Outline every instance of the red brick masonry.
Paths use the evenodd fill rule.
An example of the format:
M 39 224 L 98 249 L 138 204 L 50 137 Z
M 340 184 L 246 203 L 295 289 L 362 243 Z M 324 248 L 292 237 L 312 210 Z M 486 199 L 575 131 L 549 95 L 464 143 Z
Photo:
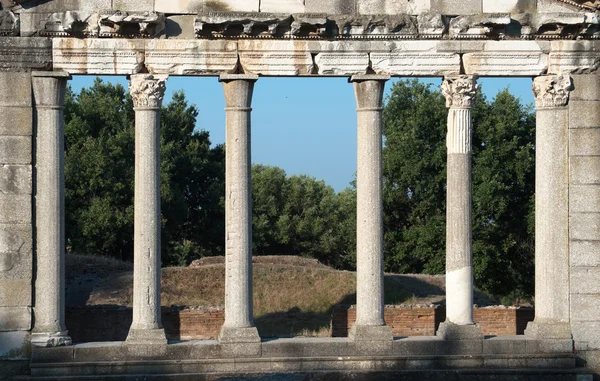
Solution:
M 391 326 L 395 336 L 433 336 L 441 322 L 445 321 L 445 307 L 422 307 L 386 306 L 384 316 L 386 323 Z M 479 323 L 485 335 L 522 335 L 528 322 L 534 319 L 534 308 L 526 308 L 486 307 L 475 309 L 474 314 L 475 323 Z M 335 306 L 332 315 L 332 337 L 343 337 L 347 336 L 349 328 L 353 325 L 356 319 L 356 309 L 352 306 Z
M 89 306 L 91 307 L 68 308 L 66 312 L 66 323 L 73 342 L 122 341 L 126 339 L 132 319 L 132 308 L 113 306 Z M 193 340 L 216 339 L 224 320 L 224 309 L 219 307 L 173 308 L 164 307 L 162 311 L 162 320 L 168 340 Z M 395 336 L 433 336 L 440 323 L 445 320 L 445 309 L 441 307 L 432 307 L 420 308 L 397 306 L 385 306 L 385 320 L 392 328 Z M 475 321 L 479 323 L 486 335 L 511 335 L 522 334 L 528 322 L 533 320 L 534 312 L 532 308 L 516 308 L 488 307 L 475 309 Z M 348 330 L 355 321 L 355 308 L 348 306 L 335 306 L 332 315 L 332 337 L 347 337 Z

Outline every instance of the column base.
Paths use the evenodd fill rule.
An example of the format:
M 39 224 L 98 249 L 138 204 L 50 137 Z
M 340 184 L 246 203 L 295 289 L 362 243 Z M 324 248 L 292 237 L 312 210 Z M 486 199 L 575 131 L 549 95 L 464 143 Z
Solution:
M 533 322 L 529 322 L 526 328 L 524 333 L 527 338 L 538 339 L 565 339 L 572 340 L 572 335 L 571 328 L 569 323 L 556 323 L 552 322 L 544 323 L 539 323 L 534 320 Z
M 163 345 L 167 344 L 167 341 L 164 329 L 159 327 L 158 329 L 130 329 L 126 341 L 127 344 L 159 345 Z
M 444 321 L 446 322 L 441 323 L 435 335 L 445 340 L 454 340 L 452 341 L 461 340 L 483 340 L 484 336 L 482 330 L 478 324 L 458 325 L 449 321 Z
M 51 333 L 45 332 L 33 332 L 31 335 L 31 341 L 32 345 L 40 347 L 49 347 L 68 346 L 72 345 L 72 340 L 68 335 L 68 331 L 63 331 L 61 332 L 55 332 Z
M 261 341 L 258 331 L 256 327 L 245 327 L 241 328 L 237 327 L 227 327 L 223 326 L 220 333 L 218 338 L 219 342 L 223 344 L 244 343 L 260 343 Z
M 393 335 L 391 327 L 386 325 L 375 326 L 359 325 L 353 325 L 348 334 L 348 339 L 355 341 L 393 341 Z

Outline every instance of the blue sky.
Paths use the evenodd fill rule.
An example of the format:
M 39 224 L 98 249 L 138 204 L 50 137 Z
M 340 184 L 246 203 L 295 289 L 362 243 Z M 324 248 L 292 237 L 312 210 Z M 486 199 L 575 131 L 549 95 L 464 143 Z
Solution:
M 337 191 L 344 189 L 353 180 L 356 169 L 356 107 L 352 85 L 344 78 L 260 78 L 255 87 L 253 102 L 252 129 L 252 162 L 282 167 L 288 174 L 305 174 L 325 181 Z M 167 84 L 167 93 L 165 101 L 169 101 L 174 91 L 184 90 L 189 102 L 197 105 L 199 112 L 197 128 L 209 131 L 213 144 L 224 143 L 225 135 L 224 97 L 221 85 L 216 77 L 170 77 Z M 526 104 L 533 102 L 530 78 L 483 78 L 479 80 L 486 96 L 491 99 L 501 90 L 507 87 Z M 77 76 L 70 82 L 74 91 L 79 92 L 82 87 L 90 87 L 95 77 Z M 128 86 L 126 77 L 102 77 L 103 80 Z M 441 78 L 422 79 L 439 87 Z M 386 96 L 392 85 L 397 79 L 393 79 L 386 84 Z

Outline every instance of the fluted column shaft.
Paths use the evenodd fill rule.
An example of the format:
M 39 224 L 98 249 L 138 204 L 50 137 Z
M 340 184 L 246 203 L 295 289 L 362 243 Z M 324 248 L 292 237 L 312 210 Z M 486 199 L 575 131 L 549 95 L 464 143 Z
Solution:
M 36 130 L 35 155 L 36 191 L 35 195 L 36 223 L 36 256 L 37 266 L 35 286 L 35 324 L 31 340 L 34 345 L 43 346 L 71 345 L 71 341 L 65 326 L 65 260 L 64 155 L 64 118 L 63 111 L 67 80 L 71 78 L 67 73 L 55 72 L 34 72 L 32 76 L 33 92 L 35 100 L 35 120 Z
M 223 84 L 226 106 L 226 189 L 225 202 L 226 224 L 226 268 L 225 291 L 225 320 L 219 338 L 222 343 L 246 343 L 259 342 L 260 338 L 257 330 L 254 326 L 253 315 L 252 282 L 252 228 L 251 159 L 251 107 L 254 84 L 259 77 L 252 75 L 224 75 L 219 78 Z
M 390 327 L 386 325 L 384 318 L 384 288 L 383 231 L 382 162 L 382 107 L 384 87 L 389 77 L 372 75 L 353 76 L 349 81 L 353 82 L 357 104 L 357 252 L 357 316 L 356 321 L 349 334 L 352 339 L 369 341 L 380 340 L 391 340 L 393 336 Z
M 476 77 L 463 75 L 444 78 L 442 85 L 442 92 L 446 98 L 446 105 L 449 109 L 447 127 L 447 176 L 446 229 L 446 323 L 440 327 L 438 334 L 448 339 L 477 338 L 482 334 L 479 328 L 474 326 L 473 315 L 473 295 L 474 289 L 472 247 L 472 228 L 471 224 L 472 202 L 471 169 L 472 143 L 472 118 L 471 111 L 477 90 Z M 473 332 L 467 333 L 465 328 L 461 328 L 456 326 L 473 326 Z
M 569 209 L 568 196 L 569 179 L 568 156 L 568 104 L 570 92 L 573 88 L 572 79 L 567 75 L 538 77 L 534 79 L 533 88 L 536 99 L 536 171 L 535 218 L 535 320 L 527 326 L 526 335 L 541 339 L 571 339 L 571 331 L 569 323 Z
M 135 182 L 134 205 L 134 275 L 133 298 L 133 319 L 127 342 L 139 344 L 166 344 L 166 338 L 161 321 L 160 287 L 161 269 L 161 214 L 160 191 L 160 111 L 164 95 L 167 77 L 140 74 L 130 76 L 130 92 L 134 103 L 135 119 Z

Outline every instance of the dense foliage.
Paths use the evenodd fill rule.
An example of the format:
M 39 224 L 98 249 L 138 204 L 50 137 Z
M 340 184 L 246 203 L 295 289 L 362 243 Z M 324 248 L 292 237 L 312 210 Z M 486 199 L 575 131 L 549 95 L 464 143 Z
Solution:
M 534 142 L 535 120 L 533 112 L 505 89 L 491 102 L 479 93 L 473 111 L 473 243 L 476 285 L 495 295 L 519 297 L 533 293 L 533 242 Z M 384 110 L 384 191 L 386 271 L 443 274 L 445 265 L 446 129 L 447 110 L 440 91 L 417 81 L 401 81 L 393 86 Z M 124 88 L 97 80 L 92 87 L 75 94 L 69 90 L 65 107 L 67 239 L 69 250 L 131 259 L 133 244 L 134 114 L 131 99 Z M 195 130 L 198 109 L 188 103 L 183 93 L 175 93 L 171 101 L 163 107 L 161 119 L 161 176 L 163 265 L 183 265 L 202 256 L 224 254 L 224 146 L 211 147 L 208 132 Z M 354 186 L 338 193 L 324 182 L 304 175 L 288 176 L 281 168 L 253 165 L 253 251 L 255 255 L 299 255 L 315 258 L 340 269 L 355 269 L 356 195 Z

